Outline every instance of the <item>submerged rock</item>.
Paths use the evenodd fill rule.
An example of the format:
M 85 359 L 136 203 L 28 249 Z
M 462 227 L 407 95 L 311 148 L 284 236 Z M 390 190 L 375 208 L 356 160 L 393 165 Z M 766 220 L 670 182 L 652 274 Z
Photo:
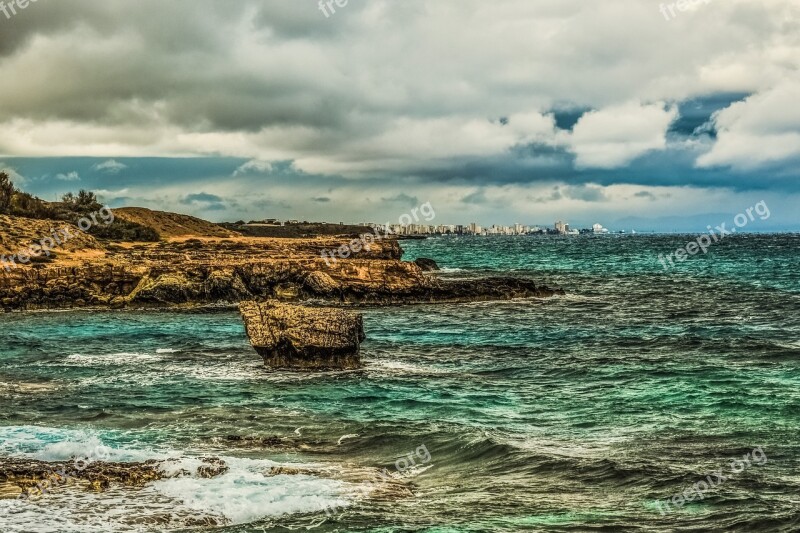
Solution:
M 23 489 L 19 486 L 13 483 L 9 482 L 0 482 L 0 500 L 7 499 L 17 499 L 23 494 Z
M 289 451 L 306 450 L 310 449 L 309 444 L 291 438 L 278 436 L 260 436 L 229 435 L 222 437 L 212 437 L 212 441 L 218 445 L 247 449 L 264 449 L 284 451 Z
M 83 460 L 48 462 L 34 460 L 10 458 L 1 458 L 0 463 L 0 499 L 18 498 L 25 499 L 40 497 L 61 486 L 74 485 L 95 492 L 103 492 L 115 484 L 127 487 L 140 488 L 151 482 L 171 477 L 190 476 L 193 473 L 183 470 L 176 471 L 165 462 L 150 460 L 145 462 L 119 463 L 98 461 L 90 462 Z M 222 459 L 214 457 L 202 459 L 195 475 L 202 478 L 213 478 L 224 474 L 230 469 Z
M 227 473 L 230 469 L 228 465 L 221 459 L 214 457 L 202 459 L 202 465 L 198 467 L 197 472 L 199 477 L 207 479 L 213 478 Z
M 541 285 L 530 279 L 505 277 L 490 277 L 474 279 L 446 280 L 439 281 L 434 288 L 425 291 L 431 302 L 454 302 L 452 303 L 483 301 L 508 300 L 523 298 L 545 298 L 564 294 L 563 289 L 554 289 Z
M 161 479 L 166 476 L 154 460 L 143 463 L 119 463 L 97 462 L 87 464 L 74 461 L 68 462 L 46 462 L 33 460 L 5 458 L 0 460 L 0 486 L 4 487 L 2 493 L 20 496 L 24 493 L 26 497 L 40 496 L 60 485 L 77 484 L 89 490 L 98 492 L 106 489 L 114 482 L 125 486 L 140 487 L 152 481 Z M 16 488 L 21 489 L 17 493 Z
M 364 339 L 363 320 L 360 314 L 340 309 L 294 305 L 270 301 L 262 303 L 250 301 L 240 303 L 240 309 L 251 344 L 263 358 L 267 367 L 275 369 L 314 370 L 339 370 L 360 368 L 360 344 Z
M 427 258 L 420 257 L 413 262 L 423 270 L 423 271 L 428 272 L 437 271 L 441 270 L 435 260 Z

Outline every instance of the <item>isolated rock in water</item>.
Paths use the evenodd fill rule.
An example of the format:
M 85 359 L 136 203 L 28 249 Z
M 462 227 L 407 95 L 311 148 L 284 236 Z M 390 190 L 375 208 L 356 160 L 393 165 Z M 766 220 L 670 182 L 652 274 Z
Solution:
M 413 262 L 425 272 L 437 271 L 441 270 L 437 263 L 432 259 L 422 257 L 417 259 Z
M 240 304 L 240 309 L 251 344 L 264 359 L 266 366 L 276 369 L 315 370 L 332 370 L 353 369 L 361 367 L 359 354 L 360 344 L 364 339 L 363 320 L 360 314 L 333 308 L 319 308 L 268 301 L 263 303 L 247 301 Z

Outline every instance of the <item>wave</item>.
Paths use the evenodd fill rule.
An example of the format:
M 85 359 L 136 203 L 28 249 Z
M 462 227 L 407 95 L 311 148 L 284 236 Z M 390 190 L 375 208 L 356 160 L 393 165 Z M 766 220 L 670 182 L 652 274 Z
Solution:
M 158 356 L 149 353 L 131 352 L 119 352 L 121 353 L 99 354 L 84 354 L 76 353 L 68 356 L 61 362 L 71 366 L 89 367 L 119 365 L 126 365 L 132 362 L 140 363 L 142 362 L 160 360 Z
M 281 465 L 272 461 L 226 457 L 221 457 L 231 469 L 227 473 L 209 480 L 196 475 L 171 478 L 155 482 L 153 486 L 158 493 L 179 502 L 186 508 L 198 513 L 224 517 L 224 522 L 234 525 L 250 523 L 266 518 L 272 518 L 293 514 L 310 514 L 329 508 L 347 507 L 352 503 L 343 497 L 346 484 L 340 481 L 301 474 L 293 475 L 268 475 L 270 469 Z M 190 472 L 196 472 L 201 463 L 194 458 L 197 464 L 188 465 L 186 460 L 176 464 L 175 468 L 191 467 Z
M 366 369 L 369 371 L 373 370 L 380 372 L 391 374 L 420 374 L 424 375 L 437 374 L 453 374 L 454 372 L 447 370 L 430 366 L 423 366 L 400 361 L 390 361 L 366 361 Z
M 102 461 L 125 462 L 159 461 L 164 473 L 177 476 L 153 482 L 140 489 L 114 487 L 102 493 L 90 493 L 73 486 L 58 487 L 38 501 L 0 500 L 0 531 L 89 532 L 114 530 L 122 532 L 175 531 L 198 525 L 215 526 L 246 524 L 291 515 L 310 515 L 308 520 L 319 520 L 325 509 L 345 509 L 351 505 L 354 483 L 305 473 L 309 468 L 322 473 L 324 466 L 306 463 L 282 463 L 270 460 L 220 456 L 230 470 L 210 479 L 199 475 L 198 469 L 203 465 L 202 457 L 179 450 L 150 447 L 135 443 L 120 445 L 113 442 L 120 434 L 28 426 L 0 427 L 0 455 L 48 461 L 64 461 L 76 457 L 90 456 L 103 449 Z M 272 475 L 275 468 L 305 469 L 303 473 Z
M 8 382 L 0 381 L 0 395 L 15 394 L 22 394 L 26 395 L 35 394 L 50 394 L 59 389 L 61 385 L 57 383 L 37 382 L 24 382 L 18 381 Z

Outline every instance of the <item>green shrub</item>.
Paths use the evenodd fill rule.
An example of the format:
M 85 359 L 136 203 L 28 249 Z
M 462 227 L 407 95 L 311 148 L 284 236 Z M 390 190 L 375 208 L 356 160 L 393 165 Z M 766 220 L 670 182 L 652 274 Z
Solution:
M 103 205 L 98 202 L 95 194 L 88 191 L 82 190 L 76 195 L 70 192 L 64 195 L 61 202 L 46 202 L 28 193 L 16 189 L 8 174 L 0 171 L 0 213 L 9 215 L 44 220 L 58 220 L 76 224 L 78 220 L 102 209 Z M 116 219 L 112 224 L 106 225 L 102 223 L 93 225 L 87 232 L 98 239 L 114 241 L 155 242 L 160 240 L 159 236 L 153 228 L 132 222 Z

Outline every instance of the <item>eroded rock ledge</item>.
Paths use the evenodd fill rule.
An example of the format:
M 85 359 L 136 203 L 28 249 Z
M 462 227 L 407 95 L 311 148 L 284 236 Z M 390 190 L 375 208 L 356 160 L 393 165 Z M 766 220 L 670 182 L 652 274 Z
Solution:
M 0 268 L 0 310 L 64 309 L 90 307 L 99 308 L 147 308 L 233 304 L 243 301 L 274 299 L 285 301 L 321 300 L 335 305 L 440 303 L 551 296 L 564 292 L 539 285 L 528 279 L 504 278 L 445 280 L 425 271 L 433 262 L 406 262 L 401 260 L 403 252 L 396 240 L 386 239 L 346 259 L 325 261 L 320 253 L 340 246 L 346 238 L 298 239 L 210 239 L 206 238 L 147 244 L 106 245 L 105 251 L 78 252 L 47 265 L 29 265 L 7 271 Z
M 273 369 L 310 370 L 338 370 L 355 369 L 361 366 L 359 354 L 360 346 L 365 337 L 362 318 L 360 314 L 335 308 L 314 307 L 286 304 L 275 301 L 262 302 L 247 301 L 239 304 L 248 336 L 254 348 L 263 358 L 266 366 Z
M 6 459 L 0 460 L 0 486 L 5 497 L 18 497 L 24 494 L 32 497 L 41 495 L 52 487 L 64 485 L 80 485 L 88 490 L 101 491 L 106 489 L 112 484 L 120 484 L 126 486 L 142 486 L 149 482 L 161 479 L 165 476 L 156 462 L 120 464 L 110 463 L 94 463 L 81 470 L 76 470 L 74 462 L 48 462 L 20 459 Z
M 81 487 L 90 491 L 101 492 L 115 485 L 130 487 L 142 487 L 151 482 L 166 478 L 196 475 L 202 478 L 212 478 L 224 474 L 229 468 L 223 460 L 215 457 L 201 458 L 201 464 L 194 473 L 183 470 L 177 470 L 167 461 L 154 461 L 126 463 L 104 462 L 92 462 L 79 469 L 75 461 L 49 462 L 35 460 L 11 458 L 0 458 L 0 499 L 19 498 L 37 498 L 58 487 L 67 485 Z

